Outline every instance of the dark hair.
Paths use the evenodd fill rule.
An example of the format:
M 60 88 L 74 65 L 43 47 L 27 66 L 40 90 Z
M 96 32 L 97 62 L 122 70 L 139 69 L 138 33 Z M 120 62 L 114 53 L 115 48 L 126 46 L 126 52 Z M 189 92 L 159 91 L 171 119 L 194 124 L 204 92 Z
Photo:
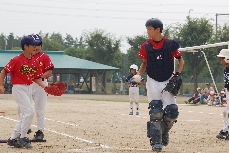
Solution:
M 42 41 L 36 46 L 40 46 L 41 45 L 42 47 Z
M 147 26 L 151 26 L 155 28 L 153 29 L 160 28 L 160 32 L 162 33 L 163 27 L 163 23 L 161 22 L 162 21 L 156 18 L 150 18 L 152 19 L 147 20 L 145 24 L 146 28 Z

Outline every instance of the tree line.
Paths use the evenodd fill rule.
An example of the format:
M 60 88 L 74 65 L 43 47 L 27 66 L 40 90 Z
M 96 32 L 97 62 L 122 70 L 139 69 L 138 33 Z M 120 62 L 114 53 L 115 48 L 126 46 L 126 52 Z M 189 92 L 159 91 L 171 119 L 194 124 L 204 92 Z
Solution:
M 142 61 L 137 55 L 139 51 L 141 44 L 149 38 L 144 34 L 125 38 L 125 40 L 130 46 L 126 53 L 122 53 L 120 49 L 123 40 L 108 32 L 102 29 L 95 29 L 91 31 L 84 31 L 79 38 L 73 38 L 70 33 L 63 36 L 59 33 L 43 33 L 40 30 L 39 34 L 43 37 L 43 51 L 64 51 L 65 54 L 76 57 L 112 66 L 120 68 L 121 75 L 127 76 L 129 67 L 132 64 L 140 65 Z M 221 42 L 229 41 L 229 26 L 228 22 L 223 25 L 218 25 L 217 30 L 211 22 L 213 20 L 205 17 L 198 18 L 194 18 L 188 15 L 185 23 L 174 23 L 164 28 L 163 33 L 167 38 L 173 39 L 179 42 L 181 48 Z M 211 78 L 207 66 L 203 53 L 199 52 L 183 52 L 182 55 L 185 61 L 184 69 L 182 73 L 183 77 L 188 77 L 193 76 L 194 82 L 194 91 L 198 85 L 198 75 L 207 78 Z M 227 48 L 227 46 L 220 46 L 222 47 L 209 48 L 203 49 L 208 61 L 215 81 L 218 76 L 222 75 L 223 67 L 218 59 L 214 58 L 222 48 Z M 22 37 L 14 36 L 13 32 L 6 36 L 1 32 L 0 39 L 0 50 L 21 50 L 20 43 Z

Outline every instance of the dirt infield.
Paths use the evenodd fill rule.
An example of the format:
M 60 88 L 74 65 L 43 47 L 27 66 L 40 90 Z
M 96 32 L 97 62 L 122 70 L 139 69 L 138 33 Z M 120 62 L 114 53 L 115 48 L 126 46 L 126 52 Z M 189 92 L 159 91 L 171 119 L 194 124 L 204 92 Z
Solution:
M 148 110 L 148 103 L 140 103 L 140 115 L 128 116 L 129 110 L 128 95 L 94 95 L 76 94 L 74 95 L 64 95 L 61 97 L 48 96 L 48 100 L 46 108 L 46 128 L 44 132 L 47 143 L 32 143 L 33 147 L 32 149 L 22 149 L 13 148 L 4 143 L 0 143 L 0 153 L 74 153 L 78 152 L 99 153 L 152 153 L 151 148 L 149 144 L 149 140 L 146 136 L 146 124 L 149 119 Z M 163 148 L 162 152 L 173 153 L 229 153 L 229 141 L 219 140 L 215 138 L 221 128 L 223 116 L 222 114 L 224 107 L 203 106 L 179 105 L 179 110 L 180 114 L 176 123 L 170 132 L 170 142 L 168 146 Z M 0 123 L 1 127 L 0 132 L 1 133 L 0 138 L 8 139 L 11 135 L 17 119 L 18 118 L 16 110 L 17 106 L 12 97 L 12 95 L 0 95 L 0 110 L 6 110 L 5 115 L 0 114 Z M 37 127 L 32 126 L 32 132 L 29 136 L 31 139 Z M 146 96 L 141 96 L 140 99 L 148 101 Z M 33 125 L 35 125 L 36 121 L 35 118 Z M 116 102 L 121 101 L 124 99 L 125 102 Z M 184 99 L 177 98 L 182 101 Z

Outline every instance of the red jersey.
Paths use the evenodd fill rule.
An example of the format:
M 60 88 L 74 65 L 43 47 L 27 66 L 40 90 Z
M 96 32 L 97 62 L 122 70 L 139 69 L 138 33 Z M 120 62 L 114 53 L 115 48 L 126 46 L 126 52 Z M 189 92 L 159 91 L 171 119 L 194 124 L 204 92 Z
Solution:
M 147 59 L 147 54 L 145 48 L 145 44 L 147 43 L 145 42 L 141 45 L 140 52 L 139 50 L 138 56 L 141 58 Z M 152 40 L 154 39 L 150 39 L 149 41 L 152 45 L 154 48 L 162 48 L 165 40 L 167 39 L 164 37 L 163 38 L 160 42 L 157 43 Z M 177 51 L 171 52 L 172 58 L 173 61 L 175 56 L 175 58 L 178 58 L 182 55 L 180 51 L 179 50 L 175 50 Z
M 21 55 L 16 56 L 10 60 L 10 61 L 4 68 L 4 70 L 8 73 L 10 73 L 11 77 L 11 83 L 14 84 L 32 84 L 34 80 L 40 78 L 43 74 L 37 61 L 35 58 L 31 57 L 31 59 L 26 58 L 23 54 L 19 54 Z
M 39 52 L 38 54 L 34 55 L 34 58 L 39 62 L 40 68 L 41 68 L 43 73 L 45 73 L 47 70 L 55 68 L 54 67 L 54 66 L 50 58 L 47 54 L 43 52 Z

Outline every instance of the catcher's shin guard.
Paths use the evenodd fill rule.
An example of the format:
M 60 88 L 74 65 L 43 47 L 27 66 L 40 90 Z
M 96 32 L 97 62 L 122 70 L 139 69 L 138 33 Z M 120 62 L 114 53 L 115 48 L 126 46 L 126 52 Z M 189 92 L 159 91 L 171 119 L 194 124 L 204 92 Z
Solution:
M 162 133 L 162 142 L 164 146 L 167 146 L 169 142 L 169 135 L 168 133 L 170 129 L 171 129 L 173 125 L 177 120 L 176 120 L 179 114 L 178 110 L 178 106 L 175 104 L 170 104 L 172 105 L 167 105 L 164 110 L 163 120 L 161 121 Z
M 147 122 L 147 137 L 151 138 L 150 139 L 150 145 L 155 146 L 153 145 L 160 144 L 161 146 L 162 140 L 162 135 L 161 122 L 163 115 L 163 104 L 161 100 L 152 100 L 149 104 L 148 110 L 149 109 L 150 109 L 149 112 L 150 117 L 150 121 Z

